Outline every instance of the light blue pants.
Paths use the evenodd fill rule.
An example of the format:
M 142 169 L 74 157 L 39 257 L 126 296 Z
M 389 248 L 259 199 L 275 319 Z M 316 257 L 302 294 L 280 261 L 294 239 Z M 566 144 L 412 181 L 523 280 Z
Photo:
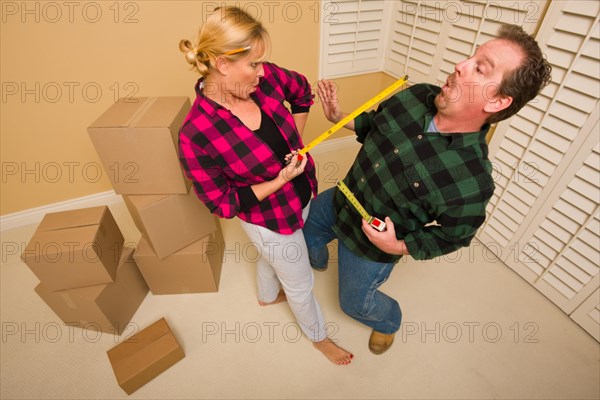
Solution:
M 319 305 L 312 291 L 314 282 L 313 272 L 309 261 L 308 252 L 302 230 L 298 230 L 291 235 L 283 235 L 269 230 L 263 227 L 240 220 L 242 227 L 259 252 L 261 257 L 257 262 L 257 275 L 258 297 L 260 301 L 269 303 L 275 300 L 281 288 L 283 288 L 289 305 L 301 329 L 308 338 L 315 342 L 324 340 L 327 336 L 324 319 Z M 303 210 L 303 220 L 307 220 L 310 205 Z

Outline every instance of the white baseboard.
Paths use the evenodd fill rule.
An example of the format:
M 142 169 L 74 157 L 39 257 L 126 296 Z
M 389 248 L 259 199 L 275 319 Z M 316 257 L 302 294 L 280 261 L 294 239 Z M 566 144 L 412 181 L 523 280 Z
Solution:
M 321 143 L 312 150 L 311 149 L 311 153 L 316 155 L 346 148 L 357 147 L 357 148 L 362 145 L 356 141 L 356 137 L 353 135 L 335 139 L 329 139 Z
M 112 190 L 108 191 L 51 204 L 0 216 L 0 231 L 4 231 L 32 224 L 37 224 L 41 221 L 45 214 L 49 213 L 102 205 L 110 205 L 123 202 L 122 196 L 117 194 Z M 343 148 L 349 148 L 360 145 L 356 140 L 354 136 L 348 136 L 337 139 L 328 140 L 320 144 L 311 151 L 314 154 L 320 154 L 335 150 L 339 150 Z
M 4 231 L 32 224 L 38 224 L 47 213 L 104 205 L 111 205 L 123 202 L 122 196 L 117 194 L 112 190 L 108 191 L 51 204 L 30 209 L 19 212 L 8 214 L 0 217 L 0 231 Z

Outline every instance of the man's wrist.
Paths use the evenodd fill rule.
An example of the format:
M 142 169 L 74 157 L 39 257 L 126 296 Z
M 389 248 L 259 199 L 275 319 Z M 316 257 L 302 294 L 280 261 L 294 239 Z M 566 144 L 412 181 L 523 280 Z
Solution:
M 397 244 L 398 255 L 409 255 L 409 252 L 405 242 L 403 241 L 405 240 L 399 240 L 398 239 Z

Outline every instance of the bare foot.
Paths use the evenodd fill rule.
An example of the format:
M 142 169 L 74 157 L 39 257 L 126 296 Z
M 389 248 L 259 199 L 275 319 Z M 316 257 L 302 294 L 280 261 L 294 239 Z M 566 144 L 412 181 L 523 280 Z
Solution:
M 328 338 L 327 338 L 322 341 L 318 342 L 313 342 L 313 345 L 326 356 L 329 360 L 338 365 L 345 365 L 349 364 L 354 356 L 353 354 L 349 352 L 338 346 Z
M 278 295 L 275 300 L 274 300 L 271 302 L 264 302 L 259 300 L 258 302 L 260 306 L 264 306 L 271 305 L 287 301 L 287 299 L 284 291 L 281 289 L 278 294 Z

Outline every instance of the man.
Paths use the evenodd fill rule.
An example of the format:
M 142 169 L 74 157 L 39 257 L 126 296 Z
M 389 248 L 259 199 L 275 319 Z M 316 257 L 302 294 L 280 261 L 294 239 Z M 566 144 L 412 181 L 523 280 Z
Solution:
M 505 25 L 499 30 L 498 37 L 480 46 L 472 57 L 458 64 L 442 87 L 426 84 L 415 85 L 395 95 L 381 104 L 377 110 L 362 114 L 345 126 L 356 131 L 358 141 L 364 143 L 344 182 L 371 215 L 384 219 L 387 229 L 381 233 L 367 223 L 340 192 L 334 188 L 321 193 L 311 204 L 310 214 L 304 230 L 313 269 L 321 269 L 327 266 L 328 255 L 326 244 L 338 237 L 339 291 L 340 305 L 345 313 L 372 328 L 369 344 L 370 351 L 380 355 L 391 346 L 402 321 L 398 302 L 377 289 L 388 279 L 395 264 L 402 256 L 409 255 L 418 260 L 429 259 L 449 253 L 468 245 L 485 218 L 485 208 L 493 193 L 494 185 L 485 137 L 490 125 L 514 115 L 549 82 L 551 69 L 534 39 L 517 26 Z M 346 115 L 341 112 L 332 82 L 321 81 L 317 90 L 327 119 L 337 123 Z

